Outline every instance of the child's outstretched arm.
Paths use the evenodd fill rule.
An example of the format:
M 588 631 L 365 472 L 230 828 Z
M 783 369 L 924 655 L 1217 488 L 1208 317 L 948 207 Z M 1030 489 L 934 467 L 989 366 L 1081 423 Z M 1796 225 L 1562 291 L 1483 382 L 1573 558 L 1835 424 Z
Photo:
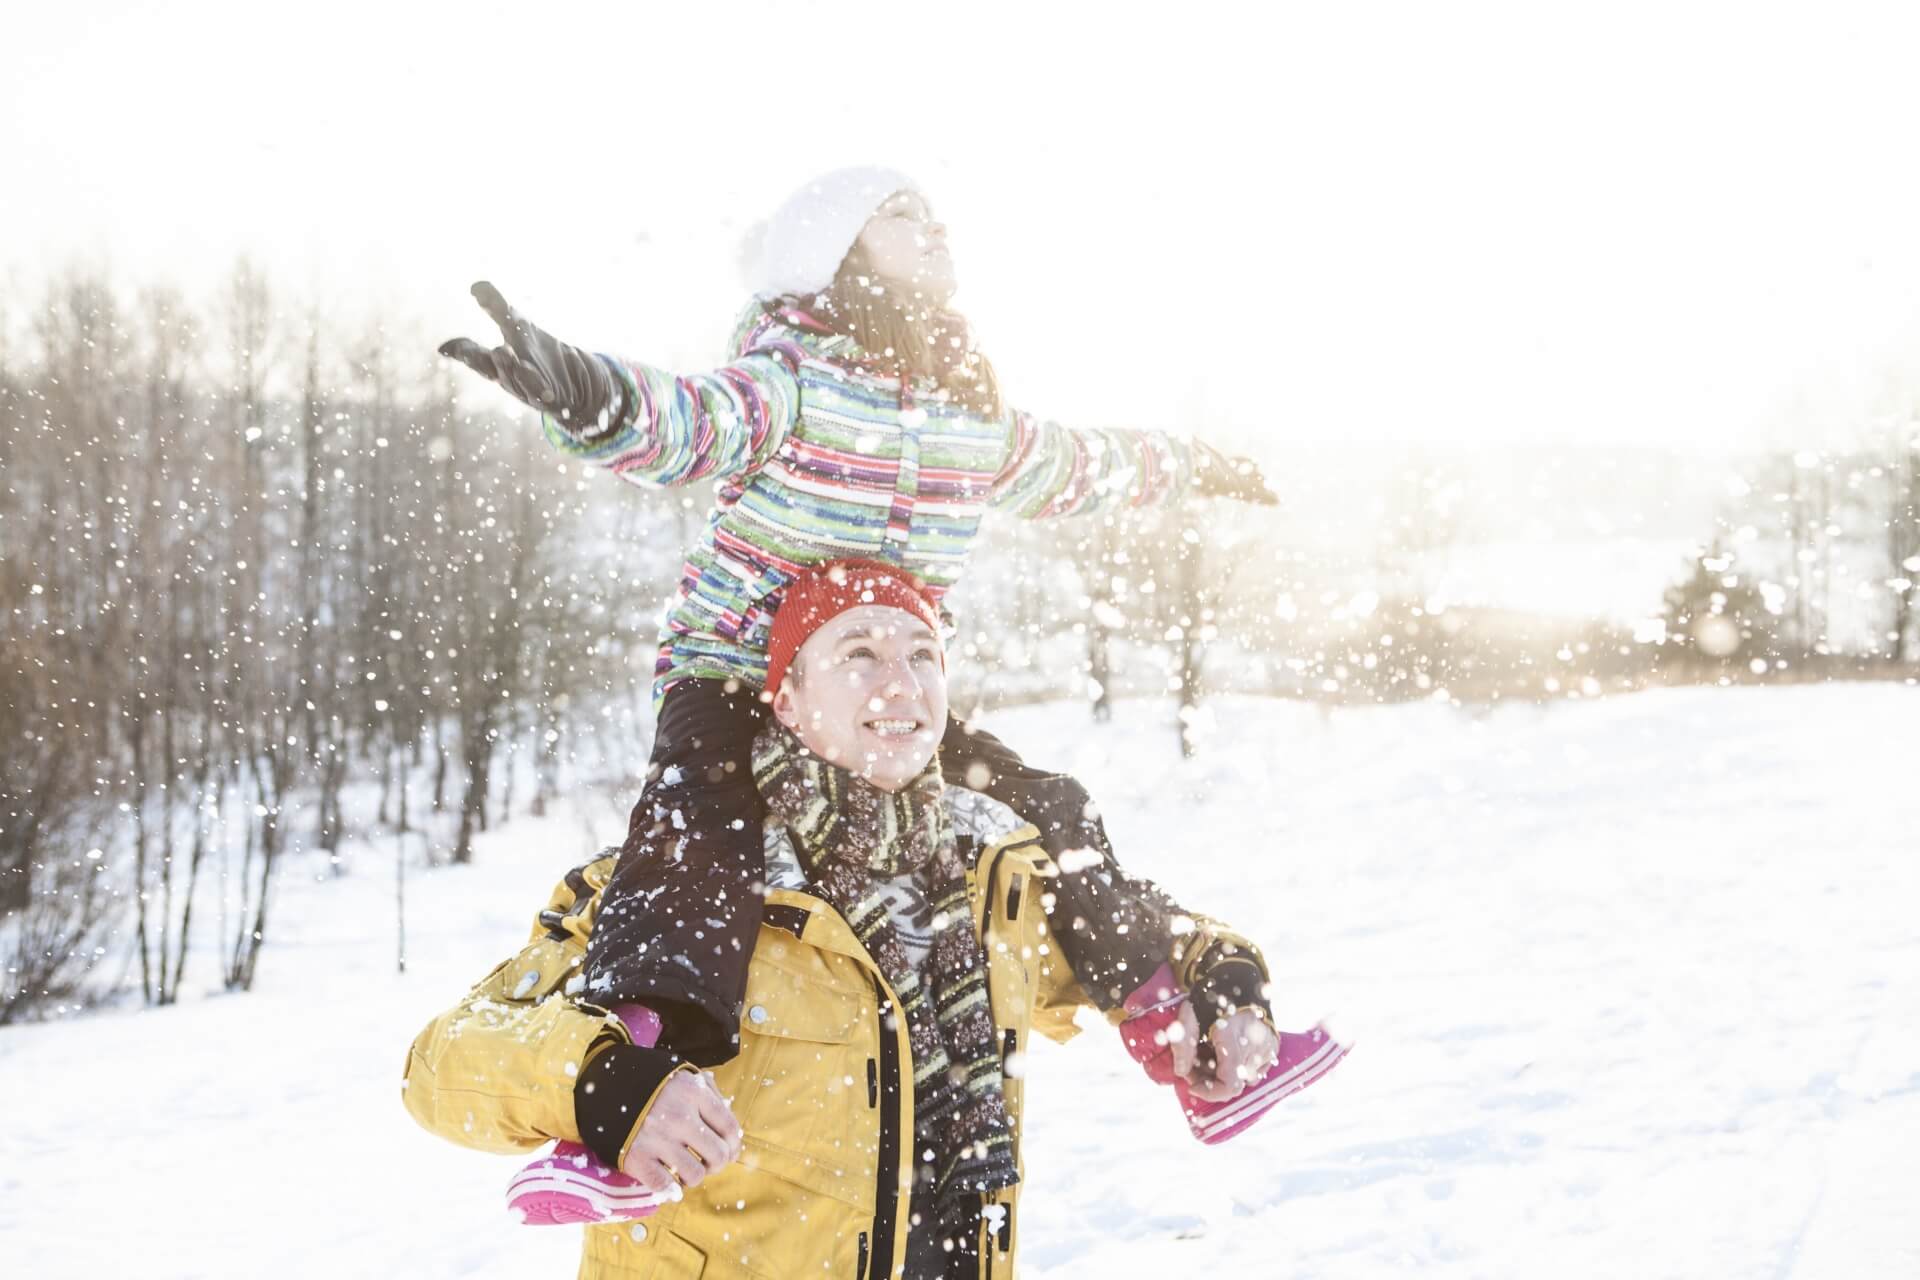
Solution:
M 990 500 L 993 507 L 1030 519 L 1082 514 L 1122 505 L 1138 507 L 1165 504 L 1186 496 L 1223 497 L 1269 506 L 1278 502 L 1251 459 L 1229 457 L 1206 443 L 1160 431 L 1069 428 L 1014 409 L 1007 416 L 1007 458 L 995 482 Z
M 799 395 L 792 368 L 780 354 L 756 352 L 710 374 L 677 376 L 625 358 L 590 353 L 561 342 L 515 312 L 490 283 L 475 283 L 473 294 L 501 330 L 506 344 L 490 350 L 464 337 L 442 344 L 439 352 L 468 366 L 540 412 L 548 441 L 567 457 L 604 466 L 629 482 L 650 486 L 669 486 L 750 473 L 767 463 L 791 430 L 798 411 Z

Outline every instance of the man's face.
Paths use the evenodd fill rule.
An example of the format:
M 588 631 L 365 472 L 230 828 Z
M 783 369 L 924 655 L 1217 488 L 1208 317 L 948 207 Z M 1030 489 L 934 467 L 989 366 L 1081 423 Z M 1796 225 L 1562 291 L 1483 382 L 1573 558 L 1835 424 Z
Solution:
M 928 765 L 944 732 L 948 708 L 946 675 L 940 641 L 926 623 L 911 613 L 883 605 L 861 605 L 839 614 L 817 629 L 797 651 L 771 706 L 775 714 L 812 752 L 888 791 L 898 791 Z

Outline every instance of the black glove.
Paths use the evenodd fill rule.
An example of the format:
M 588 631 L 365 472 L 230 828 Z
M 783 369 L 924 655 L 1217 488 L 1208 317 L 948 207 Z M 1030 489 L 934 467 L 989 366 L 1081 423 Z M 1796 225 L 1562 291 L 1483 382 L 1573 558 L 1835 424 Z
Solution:
M 1211 446 L 1196 440 L 1192 446 L 1194 472 L 1191 490 L 1196 496 L 1226 498 L 1266 506 L 1278 505 L 1279 498 L 1267 485 L 1256 462 L 1243 456 L 1230 458 Z
M 528 405 L 554 417 L 573 433 L 586 438 L 607 433 L 625 421 L 627 407 L 626 388 L 604 361 L 597 356 L 561 342 L 517 314 L 491 283 L 482 280 L 471 287 L 473 296 L 500 328 L 508 344 L 488 350 L 470 339 L 456 338 L 440 345 L 438 353 L 457 360 L 497 384 Z

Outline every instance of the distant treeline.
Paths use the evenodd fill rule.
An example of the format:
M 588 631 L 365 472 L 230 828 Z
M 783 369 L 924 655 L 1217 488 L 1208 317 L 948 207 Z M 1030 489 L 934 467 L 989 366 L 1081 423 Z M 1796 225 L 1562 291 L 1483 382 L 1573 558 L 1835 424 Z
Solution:
M 646 754 L 655 624 L 706 511 L 706 492 L 645 492 L 563 462 L 546 447 L 530 414 L 456 412 L 454 376 L 425 335 L 339 329 L 243 261 L 210 300 L 71 270 L 33 299 L 0 299 L 0 1023 L 75 1006 L 122 986 L 165 1005 L 190 981 L 250 988 L 272 928 L 275 877 L 294 855 L 336 855 L 349 838 L 415 832 L 429 862 L 469 860 L 475 835 L 517 804 L 538 807 L 595 770 L 636 791 Z M 1920 453 L 1910 437 L 1873 456 L 1771 459 L 1675 578 L 1660 625 L 1635 628 L 1449 608 L 1422 591 L 1419 569 L 1462 535 L 1454 512 L 1472 483 L 1443 460 L 1382 456 L 1394 498 L 1367 553 L 1313 556 L 1291 543 L 1285 513 L 1196 505 L 1041 525 L 994 524 L 954 597 L 957 709 L 1043 697 L 1085 697 L 1097 718 L 1115 695 L 1172 695 L 1181 749 L 1194 750 L 1192 710 L 1204 692 L 1228 690 L 1342 702 L 1580 698 L 1664 682 L 1910 675 Z M 1865 643 L 1837 644 L 1827 625 L 1842 595 L 1851 617 L 1871 617 Z

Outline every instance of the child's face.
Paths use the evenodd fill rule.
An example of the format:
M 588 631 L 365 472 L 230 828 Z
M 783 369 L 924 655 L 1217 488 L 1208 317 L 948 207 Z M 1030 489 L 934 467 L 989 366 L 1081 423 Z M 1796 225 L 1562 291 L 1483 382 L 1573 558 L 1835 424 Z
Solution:
M 882 605 L 861 605 L 837 615 L 815 631 L 795 653 L 788 676 L 773 700 L 773 712 L 811 751 L 891 792 L 902 788 L 928 766 L 944 733 L 948 707 L 946 677 L 941 642 L 923 620 L 906 611 Z
M 870 218 L 857 240 L 873 269 L 900 294 L 910 297 L 917 294 L 937 305 L 944 305 L 958 288 L 953 260 L 946 242 L 946 225 L 935 220 L 925 199 L 914 191 L 903 191 L 890 196 Z

